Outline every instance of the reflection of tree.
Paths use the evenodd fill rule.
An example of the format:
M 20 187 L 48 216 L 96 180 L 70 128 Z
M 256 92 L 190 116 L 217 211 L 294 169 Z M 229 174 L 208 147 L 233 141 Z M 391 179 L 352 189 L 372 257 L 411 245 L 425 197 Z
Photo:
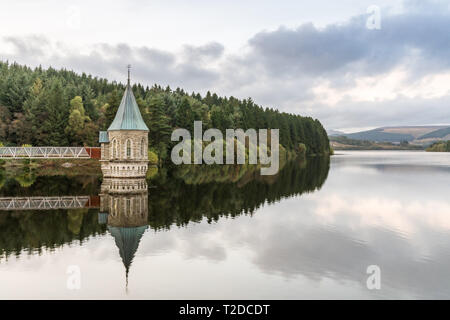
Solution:
M 4 169 L 0 167 L 0 189 L 2 189 L 6 182 L 6 176 L 5 171 Z
M 186 165 L 180 167 L 175 171 L 174 176 L 183 180 L 187 184 L 204 184 L 213 182 L 222 183 L 237 182 L 247 173 L 259 170 L 256 165 L 214 165 L 210 166 L 196 165 Z
M 67 215 L 68 219 L 68 228 L 74 235 L 78 235 L 80 232 L 81 227 L 84 215 L 88 212 L 88 211 L 87 207 L 86 209 L 77 209 L 68 211 Z
M 251 214 L 266 202 L 272 203 L 286 197 L 300 195 L 306 192 L 311 192 L 321 187 L 327 178 L 329 167 L 329 157 L 316 157 L 304 162 L 293 161 L 287 163 L 281 171 L 275 176 L 260 176 L 257 170 L 251 170 L 240 176 L 241 178 L 236 181 L 232 165 L 229 170 L 233 173 L 227 183 L 226 176 L 221 178 L 224 183 L 216 183 L 212 182 L 200 184 L 193 184 L 192 181 L 209 181 L 215 174 L 211 174 L 208 169 L 204 170 L 206 178 L 197 177 L 191 178 L 196 175 L 201 175 L 200 167 L 191 166 L 194 173 L 184 173 L 189 169 L 183 168 L 184 172 L 180 174 L 175 172 L 174 175 L 182 176 L 187 182 L 181 179 L 164 179 L 164 184 L 154 180 L 156 186 L 149 194 L 149 224 L 153 229 L 168 228 L 173 224 L 178 225 L 184 225 L 192 221 L 200 221 L 205 217 L 210 221 L 216 221 L 222 216 L 236 216 L 242 214 Z
M 82 215 L 82 221 L 77 221 L 78 225 L 74 224 L 66 210 L 56 210 L 54 211 L 37 211 L 15 212 L 0 212 L 0 255 L 5 254 L 7 256 L 11 254 L 18 254 L 25 249 L 30 252 L 35 249 L 39 251 L 43 248 L 53 249 L 67 243 L 77 240 L 81 241 L 93 235 L 105 233 L 106 227 L 97 223 L 98 216 L 96 210 L 90 210 Z
M 155 177 L 158 173 L 158 167 L 154 166 L 150 166 L 148 169 L 148 170 L 146 175 L 148 179 L 151 179 Z
M 181 174 L 162 167 L 152 181 L 153 186 L 149 189 L 148 206 L 148 214 L 145 218 L 151 228 L 159 230 L 169 228 L 173 225 L 183 225 L 206 218 L 210 221 L 215 221 L 224 216 L 234 217 L 243 214 L 252 214 L 265 203 L 273 203 L 285 198 L 299 195 L 319 189 L 327 178 L 329 167 L 329 158 L 316 157 L 304 162 L 288 162 L 276 176 L 260 176 L 257 170 L 246 170 L 243 175 L 239 173 L 242 168 L 226 169 L 219 171 L 223 176 L 220 183 L 214 181 L 218 173 L 210 173 L 203 165 L 203 174 L 207 177 L 201 177 L 202 173 L 201 167 L 190 166 L 195 173 L 185 172 Z M 23 250 L 41 250 L 41 248 L 54 248 L 76 240 L 82 241 L 90 236 L 105 233 L 107 225 L 99 224 L 98 209 L 83 209 L 72 211 L 59 210 L 51 211 L 0 212 L 0 255 L 18 254 Z M 63 176 L 39 176 L 30 188 L 22 188 L 15 180 L 7 179 L 0 191 L 1 196 L 65 195 L 98 194 L 100 189 L 98 177 L 82 176 L 70 178 Z M 193 185 L 193 181 L 200 182 Z M 142 226 L 141 222 L 135 226 Z
M 259 165 L 252 165 L 248 164 L 242 165 L 183 165 L 178 167 L 174 172 L 174 177 L 181 179 L 187 184 L 203 184 L 212 182 L 221 183 L 238 182 L 249 177 L 253 177 L 259 174 L 261 166 Z M 281 171 L 289 160 L 297 158 L 300 163 L 306 163 L 306 159 L 302 157 L 298 157 L 292 153 L 289 153 L 280 145 L 279 168 Z
M 33 171 L 28 167 L 24 167 L 23 169 L 22 167 L 22 172 L 14 177 L 15 180 L 19 183 L 21 187 L 26 188 L 30 187 L 35 182 L 36 178 L 36 177 Z
M 70 177 L 57 175 L 53 176 L 35 176 L 33 184 L 28 187 L 23 187 L 16 177 L 22 174 L 21 171 L 7 171 L 4 180 L 4 187 L 0 189 L 0 196 L 64 196 L 87 195 L 95 195 L 98 193 L 99 185 L 99 176 L 88 176 L 82 175 L 74 177 Z M 1 181 L 1 170 L 0 172 L 0 183 Z

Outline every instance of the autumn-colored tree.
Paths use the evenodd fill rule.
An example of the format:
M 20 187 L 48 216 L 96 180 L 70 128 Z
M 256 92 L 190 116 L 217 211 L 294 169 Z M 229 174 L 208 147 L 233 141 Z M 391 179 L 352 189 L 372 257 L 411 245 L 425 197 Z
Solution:
M 87 123 L 90 122 L 90 118 L 84 114 L 85 112 L 82 99 L 80 96 L 75 96 L 70 102 L 70 113 L 69 117 L 68 124 L 65 129 L 65 132 L 68 136 L 69 140 L 72 145 L 78 145 L 82 144 L 85 136 L 85 132 L 84 131 Z

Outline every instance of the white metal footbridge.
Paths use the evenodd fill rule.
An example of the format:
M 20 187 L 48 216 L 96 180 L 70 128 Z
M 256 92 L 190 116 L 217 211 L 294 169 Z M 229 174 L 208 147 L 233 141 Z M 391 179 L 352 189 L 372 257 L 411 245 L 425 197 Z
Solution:
M 99 148 L 87 147 L 0 147 L 0 159 L 22 159 L 20 158 L 29 159 L 57 159 L 61 158 L 68 159 L 82 159 L 99 158 Z

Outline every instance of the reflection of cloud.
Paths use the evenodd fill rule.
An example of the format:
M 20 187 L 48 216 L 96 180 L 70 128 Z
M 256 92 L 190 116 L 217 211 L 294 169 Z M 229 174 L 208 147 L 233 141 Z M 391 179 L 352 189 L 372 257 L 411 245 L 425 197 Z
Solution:
M 436 247 L 436 243 L 450 243 L 450 234 L 437 231 L 440 223 L 432 218 L 426 226 L 414 216 L 421 210 L 414 204 L 396 212 L 400 202 L 388 201 L 381 205 L 380 210 L 390 208 L 386 215 L 377 216 L 376 211 L 366 212 L 368 206 L 375 205 L 372 201 L 366 206 L 350 206 L 350 211 L 340 199 L 336 206 L 343 210 L 341 215 L 336 211 L 325 217 L 326 208 L 320 203 L 324 200 L 318 193 L 295 199 L 288 199 L 281 203 L 263 208 L 252 217 L 241 216 L 235 219 L 221 219 L 218 223 L 210 225 L 203 221 L 198 224 L 191 224 L 186 228 L 172 229 L 168 232 L 146 233 L 141 248 L 141 255 L 180 255 L 188 259 L 205 258 L 212 262 L 221 261 L 231 263 L 239 263 L 241 259 L 250 260 L 264 273 L 286 277 L 296 282 L 296 276 L 302 275 L 318 283 L 327 278 L 345 282 L 350 281 L 351 285 L 364 288 L 367 275 L 365 271 L 368 265 L 376 264 L 381 267 L 383 279 L 384 292 L 392 291 L 395 296 L 412 296 L 417 295 L 441 297 L 450 295 L 446 288 L 450 287 L 450 279 L 446 277 L 450 262 L 450 258 L 445 245 Z M 325 199 L 327 204 L 337 200 L 340 196 L 336 195 Z M 236 252 L 240 252 L 242 258 L 235 260 Z M 428 214 L 433 208 L 427 208 L 424 212 Z M 395 214 L 391 221 L 388 214 Z M 415 231 L 411 233 L 409 228 Z
M 241 295 L 278 297 L 269 285 L 281 287 L 288 299 L 296 296 L 289 288 L 304 285 L 304 297 L 311 297 L 314 290 L 324 297 L 334 289 L 344 299 L 347 293 L 360 297 L 371 296 L 365 286 L 367 277 L 366 267 L 373 264 L 380 266 L 382 275 L 382 289 L 379 297 L 399 297 L 450 298 L 450 278 L 447 273 L 450 268 L 450 204 L 447 199 L 450 171 L 436 170 L 448 155 L 434 155 L 436 161 L 428 165 L 429 170 L 415 176 L 415 167 L 405 166 L 409 170 L 386 171 L 374 169 L 373 163 L 384 165 L 400 161 L 405 153 L 379 152 L 346 152 L 345 156 L 333 157 L 328 179 L 320 191 L 287 199 L 260 207 L 252 216 L 242 215 L 232 218 L 220 218 L 217 223 L 208 224 L 207 219 L 178 228 L 173 225 L 169 231 L 147 230 L 142 239 L 133 264 L 134 285 L 142 284 L 145 289 L 135 294 L 152 291 L 155 296 L 161 298 L 161 292 L 152 290 L 156 287 L 167 289 L 172 296 L 193 285 L 199 287 L 191 291 L 183 291 L 184 297 L 203 294 L 212 288 L 224 296 L 238 285 L 242 287 Z M 44 251 L 43 256 L 34 255 L 31 259 L 9 260 L 5 268 L 6 279 L 13 272 L 26 272 L 26 276 L 42 274 L 55 267 L 63 272 L 68 264 L 80 264 L 88 277 L 108 280 L 114 286 L 124 282 L 116 277 L 122 275 L 121 262 L 111 234 L 99 237 L 92 237 L 81 246 L 68 245 L 52 254 Z M 407 154 L 409 159 L 414 156 L 413 164 L 425 169 L 431 155 L 423 153 Z M 249 283 L 241 284 L 240 279 L 249 279 Z M 207 284 L 201 283 L 198 279 L 209 279 Z M 258 284 L 261 291 L 254 291 Z
M 214 231 L 218 225 L 212 225 L 204 223 L 199 224 L 190 224 L 188 228 L 184 228 L 176 229 L 173 227 L 170 232 L 156 232 L 146 237 L 150 238 L 148 242 L 145 241 L 145 236 L 140 246 L 140 252 L 144 254 L 162 254 L 171 251 L 181 252 L 185 259 L 205 258 L 211 261 L 221 261 L 226 260 L 227 254 L 225 246 Z M 148 230 L 147 234 L 153 232 Z
M 376 170 L 361 157 L 359 163 L 353 158 L 348 160 L 354 164 L 351 168 L 343 159 L 333 161 L 329 178 L 321 191 L 289 199 L 259 209 L 252 217 L 240 216 L 235 219 L 222 219 L 210 226 L 204 221 L 199 224 L 189 224 L 187 228 L 173 229 L 166 233 L 154 233 L 155 238 L 168 240 L 172 245 L 164 247 L 166 254 L 182 255 L 193 250 L 189 257 L 201 257 L 217 261 L 213 254 L 219 244 L 224 255 L 223 262 L 236 263 L 249 260 L 263 272 L 275 276 L 280 275 L 295 283 L 299 275 L 321 284 L 326 278 L 364 289 L 367 277 L 366 270 L 367 266 L 375 264 L 381 267 L 382 277 L 382 297 L 411 297 L 442 298 L 450 296 L 450 279 L 447 274 L 450 267 L 450 204 L 447 200 L 449 171 L 435 169 L 440 166 L 439 161 L 429 167 L 427 174 L 414 175 L 414 169 L 389 172 Z M 414 164 L 424 168 L 429 154 L 416 154 Z M 380 164 L 392 162 L 392 153 L 379 153 L 377 159 Z M 156 248 L 145 247 L 147 254 Z M 242 256 L 235 261 L 237 252 Z
M 351 216 L 354 228 L 358 228 L 366 226 L 379 226 L 408 234 L 417 232 L 425 226 L 435 229 L 450 230 L 450 203 L 443 201 L 422 201 L 424 200 L 403 201 L 399 199 L 387 199 L 383 197 L 376 196 L 357 199 L 348 195 L 344 196 L 337 194 L 332 194 L 325 197 L 321 196 L 316 212 L 324 220 L 329 223 L 334 223 L 347 216 Z

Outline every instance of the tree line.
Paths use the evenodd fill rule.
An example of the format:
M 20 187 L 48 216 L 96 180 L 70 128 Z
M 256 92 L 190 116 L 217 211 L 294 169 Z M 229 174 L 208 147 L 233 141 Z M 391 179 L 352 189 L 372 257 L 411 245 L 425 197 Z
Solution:
M 442 141 L 436 142 L 429 146 L 426 150 L 426 151 L 433 152 L 450 152 L 450 140 L 448 141 Z
M 63 69 L 57 70 L 53 68 L 43 69 L 42 67 L 32 68 L 15 63 L 0 62 L 0 140 L 4 145 L 63 146 L 98 146 L 98 131 L 107 129 L 114 118 L 125 88 L 124 84 Z M 218 128 L 224 132 L 228 128 L 256 129 L 275 128 L 280 129 L 280 143 L 288 150 L 310 154 L 325 154 L 329 152 L 329 144 L 328 137 L 322 125 L 317 119 L 281 112 L 272 108 L 264 108 L 256 104 L 251 98 L 239 99 L 232 97 L 221 97 L 208 91 L 204 96 L 198 93 L 189 93 L 179 88 L 174 90 L 169 87 L 164 88 L 158 85 L 152 87 L 134 84 L 133 91 L 144 119 L 149 129 L 149 145 L 163 159 L 167 157 L 169 149 L 174 143 L 170 141 L 171 131 L 176 128 L 185 128 L 193 132 L 193 121 L 198 120 L 203 121 L 203 129 Z

